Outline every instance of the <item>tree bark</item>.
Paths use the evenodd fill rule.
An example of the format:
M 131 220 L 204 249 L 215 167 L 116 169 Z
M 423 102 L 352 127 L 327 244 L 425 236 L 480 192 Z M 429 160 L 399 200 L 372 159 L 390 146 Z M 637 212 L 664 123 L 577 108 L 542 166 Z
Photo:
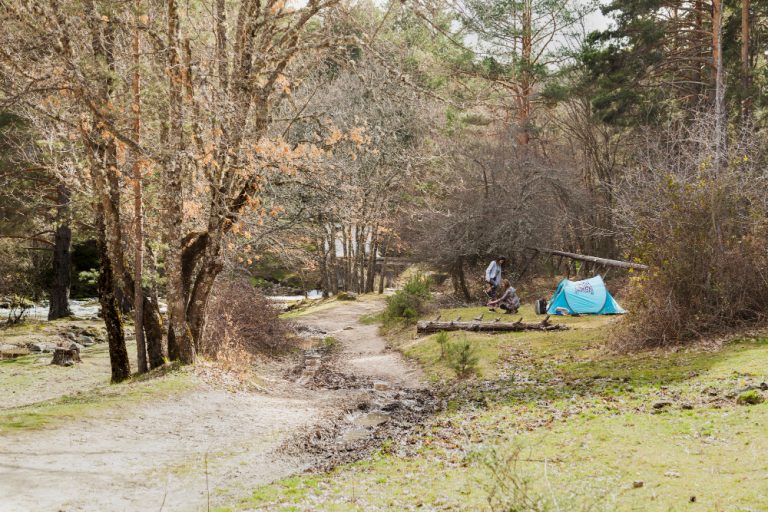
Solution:
M 122 318 L 116 295 L 112 265 L 109 254 L 107 250 L 103 211 L 102 207 L 97 207 L 97 246 L 100 258 L 98 289 L 102 315 L 106 326 L 111 368 L 111 381 L 115 383 L 120 382 L 130 377 L 130 366 L 128 354 L 126 347 Z
M 72 315 L 69 304 L 71 281 L 71 239 L 72 235 L 70 227 L 70 198 L 69 189 L 61 182 L 57 187 L 57 224 L 54 237 L 53 268 L 53 278 L 50 293 L 50 302 L 48 320 L 54 320 Z

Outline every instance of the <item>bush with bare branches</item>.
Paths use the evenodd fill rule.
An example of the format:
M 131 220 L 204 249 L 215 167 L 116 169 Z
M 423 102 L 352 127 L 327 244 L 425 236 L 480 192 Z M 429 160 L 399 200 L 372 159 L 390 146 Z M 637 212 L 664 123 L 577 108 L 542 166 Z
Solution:
M 258 354 L 278 355 L 294 348 L 288 325 L 280 320 L 278 311 L 272 303 L 256 288 L 243 279 L 220 280 L 216 283 L 209 307 L 204 336 L 200 352 L 214 359 L 226 359 L 234 354 L 238 357 L 249 358 Z
M 620 193 L 618 213 L 634 255 L 650 266 L 650 270 L 633 278 L 634 284 L 628 300 L 632 312 L 623 329 L 617 333 L 617 342 L 621 348 L 660 346 L 678 343 L 726 329 L 737 328 L 763 319 L 768 311 L 768 204 L 764 191 L 767 177 L 759 137 L 747 128 L 727 142 L 714 140 L 712 118 L 705 116 L 690 125 L 676 128 L 645 144 Z

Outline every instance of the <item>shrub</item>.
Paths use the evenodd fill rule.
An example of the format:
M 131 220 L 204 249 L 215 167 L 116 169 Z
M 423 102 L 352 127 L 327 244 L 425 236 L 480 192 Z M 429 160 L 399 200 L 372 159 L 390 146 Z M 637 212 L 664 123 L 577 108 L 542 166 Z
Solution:
M 465 337 L 458 342 L 449 345 L 447 353 L 448 357 L 448 366 L 455 371 L 457 377 L 463 379 L 477 373 L 477 367 L 479 360 L 474 347 Z
M 33 308 L 34 304 L 29 299 L 15 294 L 8 303 L 8 310 L 7 325 L 15 325 L 23 322 L 28 310 Z
M 245 280 L 222 280 L 217 282 L 212 293 L 208 310 L 205 331 L 200 352 L 209 357 L 216 359 L 227 357 L 233 353 L 252 355 L 265 353 L 271 355 L 287 352 L 296 346 L 291 338 L 288 326 L 280 319 L 278 310 L 260 291 Z
M 764 402 L 764 398 L 758 391 L 754 390 L 749 390 L 741 393 L 737 398 L 737 403 L 743 405 L 755 405 Z
M 387 299 L 387 307 L 384 313 L 384 322 L 399 321 L 413 322 L 422 314 L 426 311 L 426 304 L 431 298 L 429 277 L 420 274 L 415 274 L 403 287 Z
M 255 287 L 265 289 L 271 288 L 274 284 L 262 278 L 258 277 L 252 277 L 250 280 L 252 285 Z
M 633 255 L 651 268 L 631 279 L 633 286 L 626 301 L 630 314 L 615 337 L 620 348 L 641 348 L 678 343 L 725 329 L 739 328 L 764 317 L 768 310 L 768 207 L 764 194 L 765 176 L 758 143 L 749 135 L 730 142 L 729 149 L 718 152 L 708 136 L 711 132 L 706 122 L 679 133 L 664 134 L 663 142 L 645 145 L 647 153 L 630 173 L 619 199 L 618 217 L 626 229 L 626 237 Z
M 479 459 L 488 476 L 484 481 L 484 486 L 487 493 L 487 500 L 489 508 L 492 512 L 543 512 L 552 509 L 544 498 L 532 490 L 531 479 L 525 476 L 521 468 L 521 448 L 517 446 L 512 446 L 504 450 L 494 449 Z

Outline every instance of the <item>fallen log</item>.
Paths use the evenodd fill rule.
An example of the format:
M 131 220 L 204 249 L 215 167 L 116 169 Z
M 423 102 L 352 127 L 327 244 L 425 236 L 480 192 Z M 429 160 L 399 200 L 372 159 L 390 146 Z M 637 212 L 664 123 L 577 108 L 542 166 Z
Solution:
M 515 322 L 505 322 L 495 321 L 491 322 L 471 321 L 460 322 L 454 321 L 421 321 L 417 322 L 417 334 L 428 334 L 443 331 L 454 331 L 491 332 L 509 332 L 532 331 L 556 331 L 570 329 L 566 324 L 552 324 L 547 316 L 542 322 L 536 323 L 528 323 L 522 322 L 522 318 Z
M 540 252 L 546 253 L 554 256 L 565 257 L 574 260 L 585 262 L 589 262 L 604 266 L 640 270 L 647 270 L 649 266 L 642 264 L 610 259 L 562 251 L 543 248 L 529 248 L 531 249 Z

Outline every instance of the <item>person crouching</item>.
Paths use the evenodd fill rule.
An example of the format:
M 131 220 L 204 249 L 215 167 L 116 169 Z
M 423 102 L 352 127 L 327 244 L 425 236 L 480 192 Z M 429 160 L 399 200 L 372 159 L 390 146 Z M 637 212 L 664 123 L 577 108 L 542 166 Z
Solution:
M 510 281 L 504 278 L 501 285 L 503 292 L 499 299 L 489 301 L 486 305 L 490 307 L 490 311 L 496 311 L 496 307 L 500 307 L 507 314 L 516 313 L 520 306 L 520 300 L 516 293 L 516 289 L 512 287 Z

